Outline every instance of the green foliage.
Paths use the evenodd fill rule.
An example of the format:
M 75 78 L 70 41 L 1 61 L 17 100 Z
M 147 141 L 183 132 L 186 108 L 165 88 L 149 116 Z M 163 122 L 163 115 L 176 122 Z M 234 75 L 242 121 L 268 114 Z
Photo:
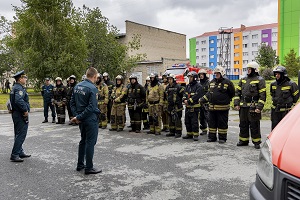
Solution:
M 297 57 L 297 55 L 294 49 L 291 49 L 289 53 L 286 55 L 284 60 L 285 60 L 284 66 L 286 67 L 288 74 L 291 77 L 296 77 L 298 76 L 298 72 L 300 69 L 300 57 Z
M 269 68 L 273 68 L 275 64 L 279 62 L 279 58 L 277 57 L 276 56 L 276 51 L 270 46 L 263 43 L 259 48 L 257 57 L 255 59 L 258 64 L 263 67 Z
M 265 67 L 260 67 L 260 73 L 262 77 L 266 80 L 270 80 L 274 79 L 274 76 L 273 69 Z

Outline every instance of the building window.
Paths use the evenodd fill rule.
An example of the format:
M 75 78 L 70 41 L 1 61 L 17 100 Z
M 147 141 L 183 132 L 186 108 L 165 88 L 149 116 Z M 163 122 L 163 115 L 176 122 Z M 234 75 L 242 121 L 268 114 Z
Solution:
M 269 45 L 268 42 L 263 42 L 260 44 L 268 46 Z
M 210 43 L 213 44 L 214 42 L 214 40 L 210 40 Z
M 199 56 L 196 56 L 196 59 L 199 59 Z
M 214 57 L 213 53 L 211 56 L 210 54 L 210 58 L 213 59 Z
M 214 63 L 212 62 L 210 62 L 210 66 L 214 66 Z
M 267 38 L 269 35 L 265 33 L 266 34 L 262 34 L 262 38 Z
M 252 43 L 252 47 L 258 47 L 258 43 Z
M 196 45 L 199 45 L 199 41 L 198 42 L 197 40 Z
M 199 49 L 196 49 L 196 52 L 199 52 Z
M 239 49 L 239 45 L 234 45 L 234 49 Z
M 256 35 L 252 35 L 252 39 L 258 39 L 258 34 L 254 34 Z
M 234 37 L 234 41 L 238 41 L 239 39 L 239 37 Z
M 206 63 L 202 63 L 202 66 L 205 67 L 206 65 Z
M 202 40 L 204 41 L 201 41 L 201 44 L 206 44 L 206 40 Z
M 234 64 L 239 64 L 239 61 L 234 61 Z
M 248 46 L 248 44 L 243 44 L 243 48 L 247 48 Z
M 258 56 L 258 51 L 252 51 L 252 55 L 256 56 L 257 54 Z
M 217 39 L 217 43 L 220 43 L 221 41 L 221 39 Z
M 243 64 L 248 64 L 248 60 L 243 60 Z
M 206 51 L 206 48 L 201 48 L 201 51 L 204 52 Z
M 277 46 L 277 41 L 272 41 L 272 46 Z
M 214 51 L 214 48 L 212 47 L 211 46 L 210 51 Z
M 234 57 L 239 57 L 240 56 L 239 53 L 234 53 Z
M 202 55 L 201 58 L 203 60 L 207 59 L 206 58 L 206 55 Z
M 248 36 L 243 36 L 243 40 L 248 40 Z
M 248 52 L 243 52 L 243 56 L 248 56 Z
M 277 32 L 272 32 L 272 36 L 275 37 L 277 37 Z

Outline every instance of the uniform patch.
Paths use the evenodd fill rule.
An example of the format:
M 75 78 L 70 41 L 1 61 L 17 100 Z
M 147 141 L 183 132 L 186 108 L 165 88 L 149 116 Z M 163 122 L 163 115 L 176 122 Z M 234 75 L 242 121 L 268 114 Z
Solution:
M 22 96 L 23 96 L 23 91 L 19 91 L 19 95 Z

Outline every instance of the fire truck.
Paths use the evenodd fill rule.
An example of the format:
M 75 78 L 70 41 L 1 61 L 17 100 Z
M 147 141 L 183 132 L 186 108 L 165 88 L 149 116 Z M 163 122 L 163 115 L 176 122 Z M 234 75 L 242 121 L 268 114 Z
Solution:
M 189 65 L 189 63 L 185 64 L 175 64 L 171 67 L 166 69 L 166 73 L 170 74 L 174 74 L 176 77 L 176 79 L 177 83 L 183 85 L 181 86 L 186 86 L 189 82 L 187 75 L 189 72 L 194 71 L 197 73 L 198 73 L 201 68 L 194 67 Z

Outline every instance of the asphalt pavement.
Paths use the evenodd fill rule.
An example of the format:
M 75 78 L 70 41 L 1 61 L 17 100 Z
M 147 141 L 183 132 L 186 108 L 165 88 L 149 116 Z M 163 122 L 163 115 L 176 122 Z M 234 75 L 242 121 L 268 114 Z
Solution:
M 129 127 L 122 132 L 112 132 L 107 130 L 99 129 L 98 142 L 95 147 L 94 166 L 103 169 L 102 174 L 92 175 L 84 175 L 84 171 L 80 172 L 75 171 L 76 166 L 78 145 L 80 138 L 79 128 L 75 126 L 48 123 L 42 124 L 43 118 L 43 112 L 36 112 L 30 113 L 29 131 L 24 146 L 26 153 L 33 155 L 22 163 L 14 163 L 9 160 L 14 138 L 13 133 L 13 124 L 10 114 L 0 114 L 0 200 L 22 199 L 32 200 L 101 199 L 155 200 L 176 199 L 238 200 L 249 199 L 249 186 L 255 180 L 256 166 L 259 150 L 254 149 L 252 144 L 246 147 L 237 147 L 239 129 L 238 124 L 238 115 L 237 111 L 231 111 L 229 124 L 228 141 L 224 144 L 206 142 L 208 136 L 199 136 L 199 141 L 170 138 L 165 137 L 165 133 L 159 136 L 148 135 L 144 132 L 140 133 L 129 133 Z M 261 121 L 261 126 L 263 142 L 270 131 L 270 121 Z

